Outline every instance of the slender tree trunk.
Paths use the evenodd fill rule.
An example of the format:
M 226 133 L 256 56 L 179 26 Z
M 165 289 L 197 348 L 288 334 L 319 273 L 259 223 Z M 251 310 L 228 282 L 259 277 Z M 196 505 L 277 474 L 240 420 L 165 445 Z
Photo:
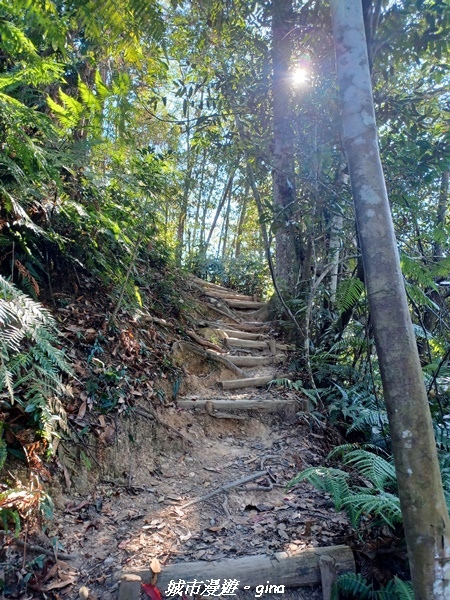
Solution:
M 405 291 L 379 152 L 361 0 L 330 0 L 343 119 L 344 138 L 363 258 L 367 291 L 389 420 L 408 554 L 416 600 L 442 600 L 450 598 L 450 523 L 444 498 L 430 413 Z
M 296 227 L 293 221 L 296 199 L 294 163 L 294 137 L 292 127 L 292 114 L 290 97 L 291 93 L 291 79 L 290 75 L 292 47 L 292 33 L 294 26 L 292 0 L 273 0 L 272 7 L 272 22 L 273 100 L 273 194 L 274 198 L 276 234 L 276 275 L 281 287 L 293 293 L 298 274 L 298 267 L 296 257 Z
M 207 199 L 205 199 L 203 207 L 201 222 L 200 240 L 199 244 L 201 252 L 204 257 L 207 249 L 205 244 L 206 224 L 206 219 L 209 208 L 211 203 L 211 199 L 214 191 L 220 168 L 217 164 L 214 174 L 213 179 Z
M 343 216 L 335 213 L 332 218 L 332 222 L 331 229 L 329 246 L 330 250 L 330 256 L 332 267 L 330 279 L 330 300 L 331 304 L 334 304 L 336 300 L 336 294 L 338 281 L 339 263 L 341 240 L 340 238 L 343 226 Z
M 186 173 L 185 175 L 183 192 L 177 226 L 177 240 L 176 259 L 179 264 L 181 264 L 183 252 L 185 227 L 187 217 L 189 198 L 192 182 L 192 176 L 195 160 L 190 138 L 191 130 L 189 124 L 186 131 Z M 187 118 L 189 119 L 189 113 Z
M 228 196 L 228 200 L 227 207 L 224 219 L 224 223 L 222 241 L 222 260 L 226 260 L 226 254 L 228 246 L 228 241 L 229 221 L 230 217 L 231 205 L 232 196 L 231 189 Z
M 216 211 L 207 239 L 205 243 L 205 255 L 209 245 L 215 228 L 219 217 L 224 205 L 227 198 L 228 194 L 230 194 L 236 169 L 234 166 L 231 171 L 226 184 L 220 201 L 217 207 Z
M 204 179 L 206 160 L 206 147 L 203 152 L 202 159 L 200 181 L 198 191 L 198 196 L 196 208 L 193 228 L 192 239 L 192 247 L 195 248 L 196 244 L 198 248 L 197 240 L 199 227 L 200 211 L 201 206 L 202 202 L 203 189 Z
M 247 209 L 249 189 L 248 181 L 246 181 L 244 190 L 244 194 L 240 213 L 238 222 L 236 238 L 235 251 L 235 257 L 238 258 L 241 252 L 242 237 L 246 215 Z
M 441 235 L 444 227 L 448 210 L 449 173 L 448 169 L 441 174 L 441 182 L 436 219 L 436 228 Z M 441 241 L 435 241 L 433 249 L 433 257 L 436 262 L 442 259 L 443 255 L 442 245 Z

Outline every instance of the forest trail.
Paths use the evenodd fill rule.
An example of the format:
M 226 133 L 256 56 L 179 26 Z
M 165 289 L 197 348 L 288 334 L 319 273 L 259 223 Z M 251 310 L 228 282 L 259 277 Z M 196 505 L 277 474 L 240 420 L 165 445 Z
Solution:
M 90 589 L 90 598 L 132 600 L 141 598 L 140 583 L 118 583 L 125 572 L 139 574 L 146 583 L 150 580 L 149 566 L 154 557 L 160 561 L 163 571 L 157 584 L 161 591 L 167 590 L 170 579 L 220 579 L 223 586 L 230 580 L 250 581 L 251 585 L 284 584 L 283 573 L 289 586 L 307 584 L 314 586 L 270 593 L 238 590 L 234 598 L 308 599 L 317 600 L 328 597 L 321 592 L 317 548 L 344 544 L 348 533 L 347 518 L 334 512 L 327 497 L 303 482 L 286 491 L 286 485 L 302 468 L 323 463 L 328 447 L 326 432 L 313 430 L 307 417 L 305 401 L 297 391 L 284 387 L 268 387 L 266 383 L 285 373 L 288 346 L 275 339 L 270 323 L 262 321 L 268 314 L 263 302 L 197 279 L 194 284 L 201 287 L 211 312 L 220 318 L 197 321 L 195 330 L 186 330 L 193 343 L 178 340 L 173 346 L 174 357 L 182 367 L 185 380 L 176 397 L 176 405 L 157 412 L 165 430 L 145 418 L 116 425 L 118 441 L 112 453 L 116 472 L 104 474 L 93 493 L 87 490 L 58 511 L 54 534 L 62 541 L 65 552 L 76 555 L 76 585 L 63 597 L 78 598 L 78 589 L 83 585 Z M 352 569 L 353 558 L 347 546 L 340 546 L 330 553 L 337 558 L 338 569 Z M 307 556 L 306 564 L 291 563 L 291 557 Z M 191 565 L 201 560 L 201 574 Z M 175 562 L 183 571 L 171 571 Z M 150 416 L 143 408 L 138 414 Z

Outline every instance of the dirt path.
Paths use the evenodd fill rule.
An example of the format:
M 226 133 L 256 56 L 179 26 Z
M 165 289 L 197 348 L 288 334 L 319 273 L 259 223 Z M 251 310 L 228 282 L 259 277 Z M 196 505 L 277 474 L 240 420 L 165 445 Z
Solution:
M 123 572 L 148 570 L 151 560 L 157 557 L 162 565 L 187 561 L 218 561 L 228 558 L 283 552 L 294 553 L 302 549 L 344 543 L 347 530 L 346 518 L 334 513 L 327 498 L 306 484 L 299 484 L 287 493 L 285 486 L 300 469 L 323 462 L 326 446 L 323 433 L 313 431 L 302 411 L 302 398 L 298 392 L 278 387 L 250 387 L 253 378 L 271 378 L 286 370 L 286 346 L 275 341 L 268 325 L 257 321 L 264 308 L 253 300 L 205 283 L 204 290 L 219 320 L 201 322 L 191 337 L 199 336 L 197 350 L 215 353 L 214 345 L 223 350 L 219 355 L 232 362 L 242 373 L 231 371 L 211 356 L 206 359 L 187 344 L 179 344 L 173 351 L 184 372 L 183 383 L 177 395 L 177 405 L 158 410 L 157 416 L 167 427 L 156 426 L 154 421 L 140 417 L 116 422 L 117 443 L 107 456 L 98 458 L 109 464 L 95 488 L 70 500 L 61 494 L 57 516 L 47 536 L 59 539 L 65 552 L 76 555 L 76 560 L 70 561 L 73 585 L 59 589 L 58 598 L 77 598 L 80 586 L 85 585 L 91 590 L 90 597 L 108 600 L 118 598 L 118 579 Z M 234 598 L 322 599 L 320 588 L 303 588 L 282 594 L 239 592 Z M 224 572 L 223 579 L 233 578 L 233 573 Z M 234 483 L 244 478 L 250 481 L 241 485 Z M 233 390 L 236 380 L 245 380 Z

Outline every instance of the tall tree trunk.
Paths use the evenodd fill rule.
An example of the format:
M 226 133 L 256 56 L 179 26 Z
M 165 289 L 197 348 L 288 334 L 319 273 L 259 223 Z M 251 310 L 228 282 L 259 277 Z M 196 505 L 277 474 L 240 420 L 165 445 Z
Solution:
M 195 214 L 192 236 L 192 248 L 198 247 L 197 241 L 199 226 L 200 210 L 202 202 L 203 190 L 204 178 L 206 163 L 206 147 L 203 152 L 202 159 L 201 170 L 200 181 L 198 189 L 198 196 Z
M 206 230 L 206 219 L 211 202 L 211 199 L 215 188 L 220 168 L 219 163 L 216 167 L 214 174 L 213 179 L 207 199 L 204 201 L 202 214 L 201 221 L 200 240 L 199 244 L 200 250 L 204 257 L 207 249 L 205 244 L 206 236 L 205 238 Z
M 415 596 L 417 600 L 443 600 L 450 597 L 450 523 L 443 492 L 431 419 L 418 353 L 407 302 L 379 152 L 361 0 L 330 0 L 343 119 L 344 137 L 364 266 L 368 298 L 388 414 L 407 546 Z
M 241 252 L 242 237 L 246 215 L 247 209 L 249 189 L 249 184 L 246 179 L 244 190 L 244 194 L 240 213 L 238 223 L 236 236 L 235 253 L 235 257 L 238 258 Z
M 187 216 L 189 199 L 192 183 L 192 176 L 195 160 L 195 155 L 193 150 L 192 150 L 190 137 L 191 131 L 189 123 L 186 130 L 186 170 L 183 189 L 183 192 L 177 226 L 177 237 L 176 260 L 181 265 L 184 246 L 184 241 L 185 227 Z M 187 117 L 189 121 L 189 112 Z
M 273 80 L 272 92 L 273 96 L 273 192 L 275 212 L 276 236 L 276 275 L 281 287 L 293 293 L 298 276 L 298 266 L 296 258 L 296 227 L 293 221 L 293 214 L 295 210 L 296 198 L 294 164 L 294 139 L 292 127 L 292 114 L 290 97 L 291 93 L 291 77 L 292 31 L 294 27 L 292 0 L 273 0 L 272 9 L 272 46 Z
M 226 260 L 226 254 L 228 245 L 228 241 L 229 221 L 230 217 L 231 205 L 232 196 L 231 189 L 228 196 L 228 200 L 227 207 L 224 220 L 222 239 L 222 260 Z
M 441 176 L 441 183 L 436 218 L 436 228 L 441 236 L 444 227 L 447 215 L 448 209 L 449 176 L 450 172 L 446 169 Z M 434 242 L 433 251 L 433 257 L 436 262 L 442 259 L 443 255 L 442 244 L 440 240 Z
M 334 213 L 332 219 L 329 247 L 330 251 L 330 257 L 332 268 L 330 278 L 330 302 L 333 306 L 336 300 L 336 296 L 338 280 L 339 264 L 341 241 L 341 234 L 343 226 L 343 218 L 342 214 Z
M 224 205 L 227 198 L 228 194 L 230 194 L 236 169 L 236 167 L 232 167 L 231 171 L 226 184 L 221 198 L 217 207 L 216 211 L 207 239 L 205 243 L 204 249 L 205 255 L 209 245 L 215 228 L 219 217 Z

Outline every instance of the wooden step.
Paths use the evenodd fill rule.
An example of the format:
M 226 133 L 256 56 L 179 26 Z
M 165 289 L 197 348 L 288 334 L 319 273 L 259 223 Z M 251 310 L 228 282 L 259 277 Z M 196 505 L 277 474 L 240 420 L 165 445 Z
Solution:
M 237 366 L 242 367 L 265 366 L 274 364 L 278 364 L 285 359 L 285 355 L 267 356 L 232 356 L 228 355 L 227 357 L 230 362 Z
M 250 348 L 259 349 L 264 349 L 269 347 L 267 341 L 261 341 L 245 339 L 235 338 L 229 337 L 225 339 L 225 343 L 230 347 Z
M 234 338 L 252 340 L 260 340 L 264 339 L 264 334 L 249 332 L 242 331 L 230 329 L 220 329 L 218 330 L 224 333 L 229 337 Z
M 225 301 L 229 306 L 230 308 L 241 309 L 256 309 L 254 310 L 261 308 L 267 304 L 264 302 L 246 301 L 229 299 L 225 299 Z
M 266 385 L 274 379 L 285 378 L 289 378 L 285 375 L 267 375 L 269 376 L 264 376 L 241 379 L 229 380 L 223 380 L 220 382 L 224 390 L 239 389 L 249 387 L 261 387 Z
M 198 285 L 204 288 L 213 289 L 233 294 L 237 293 L 235 291 L 229 288 L 203 280 L 195 276 L 191 275 L 191 280 Z
M 350 572 L 355 573 L 355 562 L 352 550 L 349 546 L 343 545 L 325 547 L 301 548 L 287 552 L 277 552 L 270 555 L 258 555 L 221 559 L 210 562 L 205 561 L 187 562 L 169 565 L 164 565 L 157 582 L 158 588 L 163 591 L 167 589 L 170 581 L 195 581 L 220 580 L 227 576 L 232 577 L 238 582 L 239 588 L 246 589 L 266 586 L 269 581 L 271 586 L 270 593 L 264 593 L 264 598 L 270 598 L 274 591 L 272 587 L 279 586 L 280 593 L 284 593 L 285 588 L 316 585 L 321 584 L 320 558 L 329 557 L 333 562 L 335 576 Z M 148 582 L 152 579 L 152 572 L 148 569 L 139 569 L 133 574 Z M 140 595 L 139 589 L 139 596 L 134 597 L 126 596 L 118 596 L 129 600 L 137 600 Z
M 270 324 L 258 322 L 259 323 L 241 322 L 238 324 L 229 324 L 231 323 L 221 324 L 219 323 L 216 325 L 220 327 L 225 325 L 228 328 L 251 332 L 258 332 L 256 333 L 267 332 L 272 328 Z
M 225 292 L 213 290 L 205 289 L 204 294 L 210 297 L 214 297 L 218 299 L 225 300 L 235 300 L 250 301 L 254 301 L 253 296 L 244 295 L 238 294 L 234 294 L 230 292 Z
M 291 399 L 275 400 L 270 399 L 266 400 L 218 400 L 196 399 L 178 399 L 177 404 L 178 408 L 188 409 L 195 408 L 205 408 L 206 403 L 210 403 L 210 406 L 215 410 L 221 411 L 240 410 L 258 410 L 268 412 L 278 412 L 289 405 L 298 404 L 295 400 Z
M 271 323 L 264 323 L 260 322 L 252 323 L 242 323 L 242 326 L 240 320 L 239 323 L 231 323 L 220 321 L 208 321 L 203 320 L 195 322 L 197 327 L 210 327 L 218 329 L 230 329 L 240 331 L 259 333 L 263 333 L 269 331 L 271 327 Z

